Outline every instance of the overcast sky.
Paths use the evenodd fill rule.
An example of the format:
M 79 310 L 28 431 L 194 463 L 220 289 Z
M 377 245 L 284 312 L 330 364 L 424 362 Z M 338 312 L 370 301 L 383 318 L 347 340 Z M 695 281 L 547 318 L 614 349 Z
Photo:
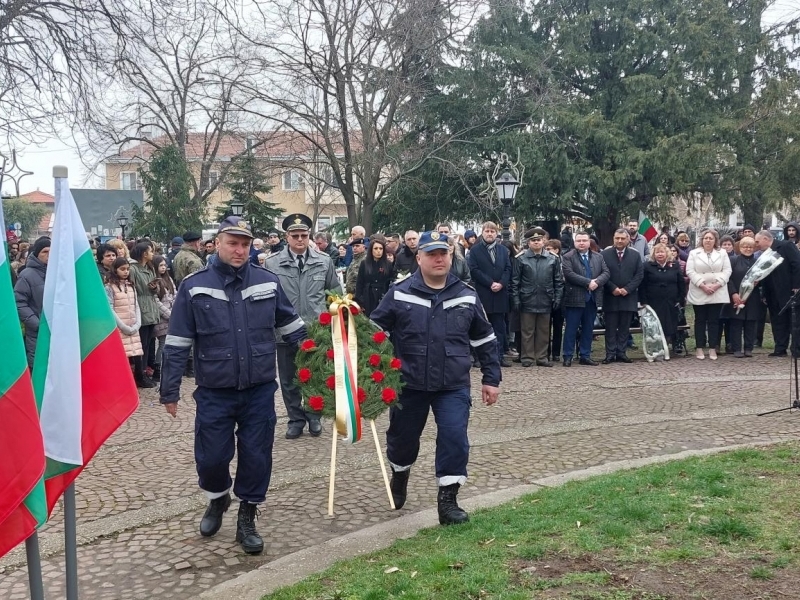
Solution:
M 52 166 L 63 165 L 68 167 L 70 186 L 74 188 L 104 188 L 104 183 L 102 177 L 93 176 L 87 172 L 81 161 L 70 136 L 64 136 L 60 140 L 54 135 L 53 139 L 42 145 L 18 149 L 18 164 L 25 170 L 33 171 L 33 175 L 24 177 L 20 183 L 20 193 L 26 193 L 38 189 L 52 194 L 54 186 L 52 175 Z M 765 15 L 765 24 L 770 24 L 779 20 L 796 16 L 800 13 L 800 5 L 797 0 L 778 0 Z M 7 182 L 3 184 L 3 192 L 14 193 L 13 183 Z

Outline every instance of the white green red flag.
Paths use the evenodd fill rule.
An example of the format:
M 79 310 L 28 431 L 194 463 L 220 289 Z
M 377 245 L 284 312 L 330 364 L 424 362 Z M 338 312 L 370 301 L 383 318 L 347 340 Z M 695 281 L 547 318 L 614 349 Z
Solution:
M 54 224 L 33 373 L 33 386 L 40 409 L 40 418 L 47 462 L 44 474 L 48 515 L 60 497 L 107 439 L 138 408 L 139 398 L 123 345 L 76 206 L 65 177 L 56 177 Z
M 649 219 L 641 210 L 639 216 L 639 225 L 638 234 L 643 236 L 647 242 L 649 242 L 656 237 L 658 232 Z
M 45 467 L 44 450 L 36 403 L 33 391 L 11 280 L 10 268 L 5 240 L 0 240 L 0 338 L 3 342 L 4 351 L 0 371 L 0 558 L 32 534 L 46 518 L 43 493 L 38 494 L 38 505 L 31 493 L 40 484 Z M 6 232 L 1 199 L 0 201 L 0 231 Z M 31 503 L 25 503 L 30 496 Z

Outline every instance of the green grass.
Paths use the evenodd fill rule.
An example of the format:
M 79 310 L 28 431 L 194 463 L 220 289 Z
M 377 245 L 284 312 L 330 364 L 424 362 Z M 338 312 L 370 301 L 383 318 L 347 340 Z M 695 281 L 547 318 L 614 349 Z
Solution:
M 754 582 L 771 580 L 778 573 L 794 572 L 798 555 L 796 499 L 800 496 L 800 444 L 793 443 L 758 450 L 748 449 L 617 473 L 538 492 L 498 508 L 475 512 L 466 526 L 425 529 L 411 539 L 398 541 L 387 550 L 337 564 L 323 573 L 266 597 L 272 600 L 338 599 L 344 600 L 431 599 L 526 599 L 556 589 L 563 598 L 646 599 L 655 600 L 661 596 L 648 590 L 634 590 L 613 580 L 605 563 L 624 569 L 694 568 L 732 560 L 746 564 L 744 575 Z

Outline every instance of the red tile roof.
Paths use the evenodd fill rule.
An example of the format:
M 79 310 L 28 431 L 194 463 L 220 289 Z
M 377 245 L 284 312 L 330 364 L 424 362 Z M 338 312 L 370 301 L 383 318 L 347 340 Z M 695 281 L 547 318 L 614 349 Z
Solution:
M 55 200 L 53 195 L 43 192 L 37 189 L 37 190 L 21 195 L 20 198 L 25 199 L 29 202 L 34 203 L 45 203 L 54 204 Z
M 258 156 L 275 160 L 303 157 L 308 158 L 315 150 L 314 144 L 305 137 L 295 132 L 285 131 L 275 131 L 264 134 L 250 136 L 257 143 L 261 140 L 265 141 L 255 147 L 254 152 Z M 171 142 L 166 135 L 153 138 L 152 143 L 141 143 L 122 151 L 116 156 L 110 158 L 109 162 L 121 162 L 125 160 L 148 160 L 155 148 L 167 145 Z M 222 137 L 216 156 L 216 160 L 228 160 L 244 152 L 247 144 L 247 136 L 229 134 Z M 190 132 L 185 146 L 187 159 L 202 159 L 206 152 L 205 148 L 209 145 L 209 153 L 212 149 L 203 132 Z
M 44 232 L 49 232 L 51 229 L 51 223 L 54 213 L 48 212 L 41 220 L 38 226 L 39 231 Z

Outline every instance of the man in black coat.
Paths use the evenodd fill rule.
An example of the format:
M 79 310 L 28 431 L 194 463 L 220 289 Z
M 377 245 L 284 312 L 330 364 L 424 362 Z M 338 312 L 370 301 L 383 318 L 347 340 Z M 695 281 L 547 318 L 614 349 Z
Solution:
M 600 252 L 608 267 L 610 277 L 604 288 L 603 308 L 605 321 L 605 341 L 606 357 L 602 364 L 609 364 L 616 361 L 628 363 L 633 362 L 626 355 L 627 340 L 630 334 L 630 324 L 637 307 L 637 290 L 643 279 L 643 268 L 641 254 L 631 246 L 629 233 L 624 229 L 618 229 L 613 236 L 613 246 Z
M 469 252 L 467 258 L 473 283 L 497 338 L 499 359 L 502 367 L 511 367 L 511 361 L 504 357 L 506 341 L 506 315 L 509 311 L 510 305 L 509 290 L 512 272 L 512 266 L 508 250 L 497 241 L 498 225 L 487 221 L 483 226 L 480 240 Z
M 575 249 L 565 254 L 562 263 L 565 286 L 564 298 L 565 324 L 563 352 L 563 366 L 570 367 L 574 356 L 575 344 L 578 328 L 581 327 L 580 352 L 580 365 L 596 366 L 599 364 L 591 359 L 591 350 L 593 334 L 593 327 L 598 308 L 603 308 L 603 289 L 610 276 L 608 268 L 602 256 L 598 253 L 591 252 L 589 235 L 585 232 L 579 231 L 574 235 Z
M 412 274 L 417 271 L 418 265 L 416 257 L 418 248 L 419 236 L 418 232 L 411 230 L 405 232 L 404 239 L 405 245 L 395 254 L 394 263 L 396 273 L 405 273 Z
M 769 311 L 775 345 L 774 351 L 768 356 L 786 356 L 790 341 L 791 323 L 791 310 L 789 309 L 779 315 L 781 309 L 785 306 L 800 287 L 800 251 L 792 242 L 775 240 L 770 230 L 761 230 L 755 236 L 756 244 L 762 252 L 768 249 L 772 249 L 784 259 L 783 263 L 767 276 L 762 285 Z M 800 356 L 799 339 L 792 339 L 792 356 Z

